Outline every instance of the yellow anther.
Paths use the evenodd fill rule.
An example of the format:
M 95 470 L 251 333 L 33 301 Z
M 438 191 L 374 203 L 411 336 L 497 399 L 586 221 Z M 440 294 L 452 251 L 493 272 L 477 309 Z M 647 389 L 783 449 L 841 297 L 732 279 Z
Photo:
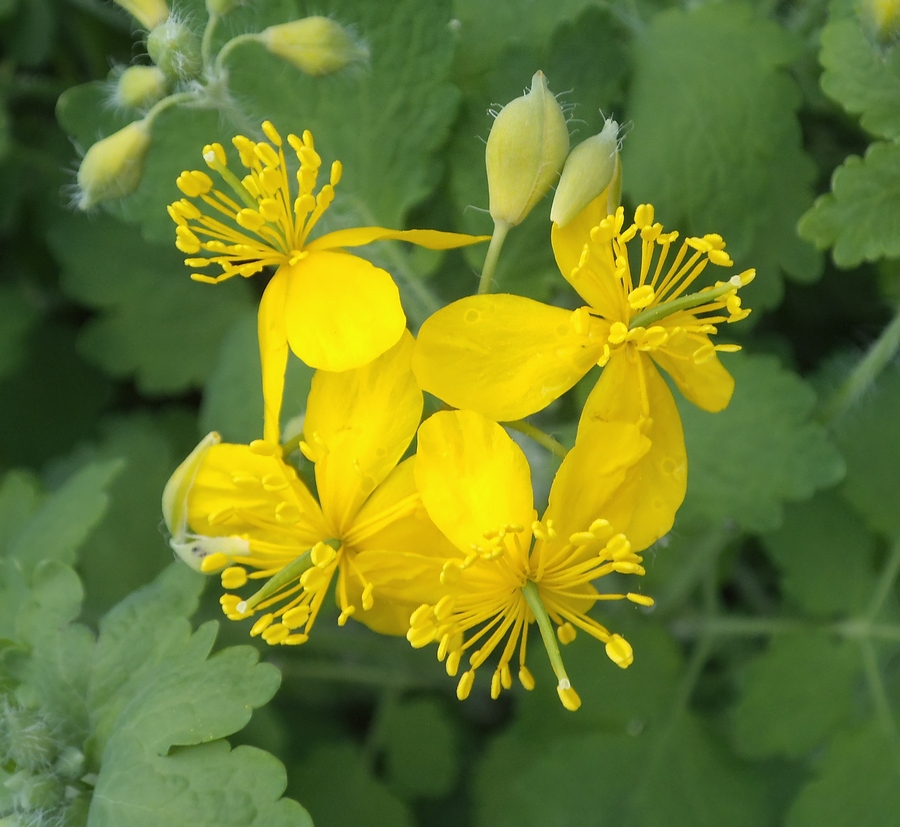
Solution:
M 585 532 L 577 532 L 570 535 L 569 540 L 570 543 L 575 546 L 582 546 L 596 541 L 596 537 L 592 532 L 589 531 Z
M 587 335 L 590 330 L 590 313 L 588 307 L 581 307 L 572 312 L 570 319 L 570 324 L 573 331 L 578 335 Z
M 203 157 L 207 164 L 212 167 L 215 163 L 222 166 L 227 166 L 227 157 L 223 146 L 219 143 L 212 143 L 203 147 Z
M 452 615 L 454 607 L 454 598 L 450 595 L 444 595 L 434 607 L 434 615 L 438 621 L 443 622 L 447 620 Z
M 631 553 L 631 544 L 623 534 L 617 534 L 608 541 L 605 552 L 612 560 L 619 559 Z
M 630 601 L 641 606 L 650 607 L 654 605 L 655 603 L 654 599 L 648 596 L 641 594 L 628 592 L 625 597 Z
M 298 633 L 290 635 L 281 641 L 281 645 L 301 645 L 307 642 L 309 638 L 307 634 Z
M 232 611 L 236 610 L 237 605 L 241 602 L 241 598 L 237 595 L 229 594 L 223 594 L 219 599 L 220 604 L 225 611 Z
M 230 562 L 228 556 L 221 552 L 216 552 L 203 558 L 200 565 L 201 572 L 206 573 L 213 573 L 227 566 Z
M 280 502 L 275 509 L 275 517 L 277 522 L 284 525 L 293 525 L 299 522 L 302 517 L 302 513 L 300 509 L 292 503 L 284 502 Z
M 437 635 L 437 626 L 433 623 L 426 625 L 420 625 L 409 629 L 406 634 L 406 638 L 413 648 L 421 648 L 433 642 Z
M 275 146 L 280 148 L 282 145 L 282 138 L 278 131 L 270 121 L 266 120 L 261 125 L 262 130 L 266 136 Z
M 616 345 L 620 344 L 625 341 L 629 333 L 628 327 L 623 323 L 618 321 L 611 324 L 608 340 L 611 344 Z
M 637 563 L 629 561 L 616 561 L 611 564 L 614 571 L 624 574 L 643 574 L 644 570 L 642 566 Z
M 275 222 L 279 220 L 283 214 L 282 208 L 280 203 L 274 199 L 270 198 L 264 198 L 259 203 L 259 212 L 266 221 Z
M 740 314 L 742 301 L 738 295 L 735 294 L 728 297 L 726 301 L 726 308 L 731 316 Z
M 577 634 L 576 630 L 572 624 L 567 622 L 557 627 L 557 636 L 559 640 L 563 645 L 567 645 L 576 639 Z
M 496 700 L 499 696 L 502 688 L 499 670 L 497 670 L 492 674 L 490 694 L 492 699 Z
M 448 586 L 457 583 L 461 574 L 461 566 L 454 561 L 447 561 L 443 567 L 440 576 L 440 581 L 442 585 Z
M 605 647 L 608 657 L 617 665 L 621 668 L 627 668 L 634 661 L 633 650 L 630 644 L 621 636 L 617 634 L 613 634 L 610 638 Z
M 235 589 L 240 588 L 246 584 L 248 578 L 246 569 L 240 566 L 232 566 L 225 569 L 221 574 L 221 579 L 222 587 L 226 589 Z
M 294 608 L 286 612 L 282 618 L 282 623 L 289 629 L 294 629 L 299 627 L 306 623 L 310 614 L 309 607 L 302 605 Z
M 269 168 L 274 168 L 280 166 L 280 160 L 276 151 L 268 143 L 259 143 L 254 146 L 254 151 L 257 157 Z
M 259 456 L 274 456 L 280 452 L 279 446 L 271 442 L 257 439 L 250 442 L 248 447 L 251 452 Z
M 446 664 L 446 671 L 449 677 L 454 677 L 457 675 L 462 655 L 461 651 L 457 650 L 449 653 Z
M 259 174 L 259 178 L 264 194 L 272 196 L 279 192 L 282 183 L 281 172 L 276 167 L 268 167 Z
M 321 569 L 328 567 L 334 561 L 336 554 L 335 548 L 325 543 L 319 542 L 311 549 L 311 558 L 313 565 Z
M 213 263 L 211 259 L 203 258 L 190 258 L 185 260 L 185 265 L 189 267 L 196 268 L 200 268 L 208 266 Z
M 650 204 L 641 204 L 636 208 L 634 216 L 634 222 L 639 229 L 653 224 L 654 218 L 654 207 Z
M 189 197 L 198 197 L 207 193 L 212 189 L 213 185 L 212 179 L 204 173 L 196 170 L 192 171 L 185 170 L 176 179 L 176 185 L 182 193 Z
M 182 252 L 188 255 L 196 254 L 201 248 L 201 244 L 197 236 L 189 229 L 186 226 L 180 225 L 176 227 L 176 247 Z
M 347 620 L 355 613 L 356 607 L 352 605 L 349 605 L 342 610 L 338 618 L 338 625 L 342 627 L 346 624 Z
M 665 344 L 669 337 L 668 331 L 662 326 L 657 325 L 647 329 L 644 344 L 646 348 L 654 349 L 660 347 Z
M 341 179 L 342 175 L 342 165 L 340 161 L 334 161 L 332 164 L 330 178 L 330 185 L 333 187 L 337 186 Z
M 714 249 L 709 251 L 708 258 L 711 263 L 718 266 L 732 266 L 733 262 L 728 254 L 723 250 Z
M 429 623 L 432 621 L 434 614 L 432 605 L 422 604 L 415 610 L 413 612 L 410 618 L 410 623 L 411 627 L 419 627 L 427 622 Z
M 597 519 L 592 522 L 588 530 L 598 539 L 608 537 L 610 531 L 612 530 L 609 521 L 602 519 Z
M 313 594 L 327 586 L 330 580 L 330 576 L 327 571 L 314 566 L 303 573 L 300 578 L 300 582 L 306 591 Z
M 374 588 L 371 582 L 364 587 L 361 597 L 361 601 L 363 610 L 367 611 L 371 610 L 374 604 L 374 598 L 373 596 Z
M 255 233 L 265 224 L 265 220 L 259 212 L 251 209 L 246 208 L 240 210 L 235 217 L 237 224 L 243 228 Z
M 250 633 L 251 636 L 258 636 L 264 632 L 271 625 L 274 620 L 274 614 L 268 613 L 258 619 L 251 628 Z
M 715 349 L 711 342 L 705 342 L 695 350 L 692 356 L 693 362 L 698 365 L 709 361 L 715 354 Z
M 523 665 L 519 668 L 518 675 L 519 682 L 525 690 L 532 691 L 535 686 L 535 681 L 531 672 Z
M 262 633 L 262 638 L 268 645 L 276 645 L 282 643 L 290 634 L 290 629 L 280 623 L 267 627 Z
M 475 673 L 474 670 L 469 670 L 462 675 L 458 683 L 457 690 L 457 698 L 461 701 L 467 699 L 470 693 L 474 682 Z
M 581 707 L 581 700 L 574 688 L 566 681 L 560 681 L 557 689 L 558 695 L 564 707 L 569 711 L 575 711 Z

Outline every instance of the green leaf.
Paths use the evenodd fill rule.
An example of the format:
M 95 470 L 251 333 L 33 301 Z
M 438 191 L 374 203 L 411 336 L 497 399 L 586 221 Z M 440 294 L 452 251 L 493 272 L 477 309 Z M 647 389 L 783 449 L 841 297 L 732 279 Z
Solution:
M 449 0 L 422 3 L 417 0 L 387 0 L 376 4 L 342 0 L 316 4 L 315 14 L 327 14 L 353 27 L 371 51 L 371 64 L 365 71 L 344 71 L 323 79 L 311 78 L 266 52 L 258 43 L 236 48 L 228 60 L 230 85 L 235 96 L 252 110 L 251 123 L 268 118 L 283 132 L 311 129 L 327 169 L 333 158 L 341 160 L 344 170 L 334 205 L 327 216 L 333 223 L 346 210 L 366 223 L 400 228 L 409 209 L 424 200 L 436 185 L 441 171 L 435 153 L 446 143 L 459 95 L 448 79 L 453 55 L 454 37 L 448 25 L 451 16 Z M 197 159 L 204 140 L 194 151 Z
M 690 466 L 687 496 L 693 511 L 713 521 L 733 519 L 746 530 L 760 531 L 774 530 L 783 520 L 782 502 L 807 499 L 818 489 L 833 485 L 843 476 L 844 466 L 841 457 L 829 441 L 823 428 L 811 419 L 816 397 L 811 388 L 794 374 L 782 368 L 774 357 L 740 355 L 724 359 L 725 365 L 735 378 L 735 392 L 730 404 L 723 412 L 712 414 L 701 410 L 679 397 L 678 402 L 683 421 Z
M 316 746 L 292 775 L 292 785 L 308 808 L 317 827 L 347 827 L 351 825 L 383 825 L 393 827 L 410 827 L 414 822 L 405 804 L 388 790 L 383 783 L 374 778 L 363 757 L 355 746 L 348 743 L 334 742 Z
M 848 719 L 853 707 L 853 691 L 862 667 L 857 646 L 847 642 L 837 642 L 825 634 L 814 632 L 797 632 L 775 636 L 766 651 L 748 666 L 741 697 L 735 711 L 735 735 L 738 748 L 751 758 L 775 755 L 797 758 L 823 742 Z
M 11 542 L 27 522 L 40 503 L 42 496 L 39 484 L 32 475 L 21 471 L 13 471 L 6 474 L 0 484 L 0 554 L 6 556 Z
M 786 507 L 784 523 L 779 529 L 762 537 L 765 548 L 782 573 L 781 588 L 785 595 L 807 613 L 824 617 L 861 612 L 867 605 L 875 580 L 873 565 L 876 544 L 875 539 L 858 515 L 833 491 L 820 493 L 807 502 L 790 504 Z
M 388 781 L 392 789 L 405 798 L 430 797 L 442 797 L 452 792 L 459 773 L 459 763 L 457 735 L 453 722 L 444 705 L 430 697 L 401 702 L 389 707 L 384 725 L 385 768 Z
M 74 561 L 76 552 L 105 512 L 109 501 L 106 490 L 112 480 L 121 470 L 122 465 L 118 460 L 88 464 L 66 482 L 60 489 L 49 496 L 10 542 L 8 554 L 28 575 L 41 560 L 51 559 L 70 564 Z
M 1 285 L 0 290 L 0 378 L 4 378 L 14 372 L 24 358 L 26 352 L 24 338 L 38 316 L 36 308 L 22 296 L 22 291 L 12 285 Z
M 900 807 L 900 772 L 898 768 L 896 743 L 873 726 L 840 735 L 831 746 L 818 769 L 817 778 L 804 787 L 788 812 L 786 823 L 788 827 L 894 827 Z
M 217 364 L 211 373 L 204 392 L 200 415 L 200 426 L 202 432 L 219 431 L 227 442 L 247 443 L 261 437 L 263 424 L 262 378 L 257 333 L 256 313 L 247 311 L 236 320 L 222 343 Z M 290 354 L 285 383 L 285 395 L 282 410 L 282 428 L 294 417 L 304 413 L 313 370 Z
M 847 269 L 855 267 L 864 261 L 875 261 L 885 257 L 900 257 L 900 144 L 876 142 L 868 148 L 863 158 L 852 155 L 833 173 L 830 193 L 820 196 L 810 210 L 804 214 L 798 226 L 798 233 L 822 250 L 833 246 L 832 256 L 837 266 Z
M 900 139 L 900 50 L 891 47 L 879 48 L 864 32 L 858 18 L 833 21 L 822 29 L 820 60 L 824 68 L 820 82 L 825 93 L 840 104 L 850 113 L 860 115 L 861 125 L 872 134 L 889 139 Z
M 137 231 L 107 217 L 88 218 L 69 214 L 50 229 L 49 242 L 63 270 L 62 285 L 69 297 L 100 312 L 79 335 L 79 348 L 86 358 L 114 377 L 135 377 L 140 390 L 149 395 L 180 392 L 203 383 L 214 364 L 219 343 L 231 324 L 250 302 L 248 285 L 234 282 L 216 289 L 192 281 L 176 248 L 146 243 Z
M 761 308 L 777 306 L 782 294 L 781 270 L 797 280 L 814 280 L 821 271 L 820 257 L 794 234 L 795 222 L 811 203 L 815 166 L 803 151 L 796 111 L 802 99 L 796 84 L 785 70 L 797 53 L 797 41 L 777 24 L 756 16 L 750 7 L 740 4 L 706 4 L 688 11 L 672 10 L 657 14 L 644 34 L 635 41 L 635 74 L 628 111 L 635 124 L 623 147 L 624 186 L 633 201 L 654 203 L 658 220 L 669 228 L 696 235 L 715 232 L 723 236 L 738 267 L 756 267 L 759 276 L 745 295 L 748 306 Z
M 842 492 L 873 529 L 884 532 L 893 537 L 900 537 L 900 513 L 898 513 L 896 493 L 900 488 L 900 467 L 897 462 L 900 451 L 900 429 L 896 426 L 900 418 L 900 370 L 888 369 L 881 374 L 875 388 L 834 425 L 835 439 L 846 460 L 847 473 Z

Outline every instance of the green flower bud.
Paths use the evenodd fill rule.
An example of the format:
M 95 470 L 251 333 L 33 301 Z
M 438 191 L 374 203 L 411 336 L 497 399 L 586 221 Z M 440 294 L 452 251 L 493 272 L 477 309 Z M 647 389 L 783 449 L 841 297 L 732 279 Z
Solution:
M 875 38 L 884 43 L 895 39 L 900 33 L 900 0 L 860 0 L 859 11 L 862 18 L 868 26 Z
M 313 16 L 269 27 L 261 32 L 259 38 L 268 51 L 293 65 L 310 76 L 322 76 L 338 71 L 353 62 L 365 62 L 369 56 L 368 50 L 356 42 L 342 26 L 327 17 Z
M 84 771 L 85 757 L 81 750 L 73 746 L 67 746 L 61 752 L 54 765 L 54 770 L 57 775 L 63 778 L 71 780 L 77 780 L 83 775 Z
M 607 119 L 601 132 L 587 139 L 573 149 L 567 157 L 551 207 L 551 221 L 561 226 L 565 226 L 588 205 L 608 189 L 619 190 L 611 193 L 609 213 L 614 212 L 618 204 L 621 188 L 618 134 L 619 126 L 613 119 Z
M 83 158 L 77 174 L 77 183 L 80 191 L 77 207 L 85 211 L 100 201 L 121 198 L 135 191 L 141 180 L 144 161 L 151 142 L 150 128 L 145 120 L 136 121 L 92 145 Z
M 173 541 L 183 542 L 187 534 L 188 522 L 187 501 L 197 473 L 204 458 L 211 447 L 221 443 L 221 436 L 215 431 L 208 433 L 176 469 L 164 487 L 162 498 L 162 509 L 165 525 Z
M 145 29 L 152 30 L 167 20 L 169 16 L 169 10 L 166 0 L 114 0 L 115 3 L 135 17 Z
M 170 18 L 164 23 L 151 31 L 147 39 L 147 49 L 151 58 L 167 77 L 173 79 L 191 80 L 200 76 L 203 66 L 200 43 L 194 32 L 180 21 Z
M 115 102 L 120 106 L 125 108 L 140 109 L 147 108 L 162 99 L 167 93 L 167 80 L 165 74 L 156 66 L 133 66 L 124 70 L 118 80 L 115 92 Z
M 533 76 L 531 90 L 502 109 L 495 119 L 487 141 L 486 162 L 490 201 L 490 214 L 496 223 L 511 226 L 519 224 L 548 191 L 559 175 L 569 150 L 569 137 L 564 113 L 550 90 L 543 73 L 539 71 Z
M 45 812 L 56 809 L 62 804 L 64 793 L 64 787 L 55 777 L 45 774 L 38 774 L 34 775 L 20 771 L 14 774 L 6 783 L 7 788 L 11 790 L 14 804 L 21 810 L 30 811 L 41 811 Z
M 23 772 L 34 772 L 50 766 L 58 754 L 59 746 L 49 726 L 29 710 L 16 707 L 8 707 L 5 711 L 4 718 L 3 735 L 8 745 L 3 756 L 3 761 L 10 761 Z

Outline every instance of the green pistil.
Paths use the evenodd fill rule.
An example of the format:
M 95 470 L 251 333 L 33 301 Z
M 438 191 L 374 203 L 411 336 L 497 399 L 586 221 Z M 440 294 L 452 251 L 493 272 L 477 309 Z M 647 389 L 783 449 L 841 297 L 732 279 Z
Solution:
M 563 663 L 556 635 L 554 631 L 552 622 L 540 597 L 536 582 L 528 580 L 522 589 L 526 602 L 533 613 L 537 622 L 545 647 L 555 674 L 561 685 L 565 682 L 564 688 L 568 689 L 571 685 Z
M 677 312 L 688 310 L 718 299 L 741 286 L 740 282 L 729 281 L 722 285 L 703 291 L 686 295 L 669 302 L 664 302 L 643 312 L 632 318 L 629 324 L 629 328 L 648 327 Z
M 260 590 L 246 600 L 238 604 L 237 611 L 242 614 L 254 608 L 262 602 L 275 594 L 285 586 L 292 582 L 313 566 L 312 553 L 314 546 L 304 552 L 267 581 Z M 336 552 L 341 546 L 341 540 L 331 538 L 322 542 L 332 547 Z

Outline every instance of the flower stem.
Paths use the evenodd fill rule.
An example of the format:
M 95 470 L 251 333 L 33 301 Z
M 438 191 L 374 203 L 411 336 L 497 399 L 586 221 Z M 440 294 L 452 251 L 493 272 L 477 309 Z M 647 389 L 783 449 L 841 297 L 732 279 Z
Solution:
M 211 61 L 211 56 L 212 40 L 215 30 L 220 19 L 220 15 L 211 11 L 202 37 L 201 46 L 201 57 L 204 68 L 208 67 Z
M 896 315 L 837 391 L 831 397 L 819 413 L 818 420 L 824 425 L 830 425 L 839 418 L 860 399 L 877 378 L 881 372 L 895 356 L 900 346 L 900 308 Z
M 262 588 L 246 600 L 238 604 L 237 611 L 243 614 L 258 605 L 269 597 L 276 593 L 284 586 L 296 579 L 313 566 L 312 557 L 313 546 L 301 554 L 267 581 Z M 341 541 L 333 538 L 322 541 L 337 551 L 341 545 Z
M 478 294 L 485 294 L 491 291 L 493 275 L 494 275 L 502 248 L 511 225 L 502 221 L 496 221 L 494 229 L 484 263 L 478 288 Z
M 214 72 L 217 76 L 223 71 L 225 59 L 234 48 L 245 43 L 255 41 L 260 41 L 260 35 L 257 33 L 246 33 L 237 36 L 226 43 L 219 52 L 216 57 L 214 68 Z
M 523 420 L 518 420 L 502 423 L 506 426 L 527 436 L 563 460 L 568 452 L 564 445 L 548 434 L 535 426 Z
M 182 92 L 170 95 L 157 102 L 145 115 L 143 119 L 149 127 L 155 118 L 161 113 L 174 106 L 184 103 L 195 102 L 199 99 L 197 93 L 191 91 L 187 92 Z

